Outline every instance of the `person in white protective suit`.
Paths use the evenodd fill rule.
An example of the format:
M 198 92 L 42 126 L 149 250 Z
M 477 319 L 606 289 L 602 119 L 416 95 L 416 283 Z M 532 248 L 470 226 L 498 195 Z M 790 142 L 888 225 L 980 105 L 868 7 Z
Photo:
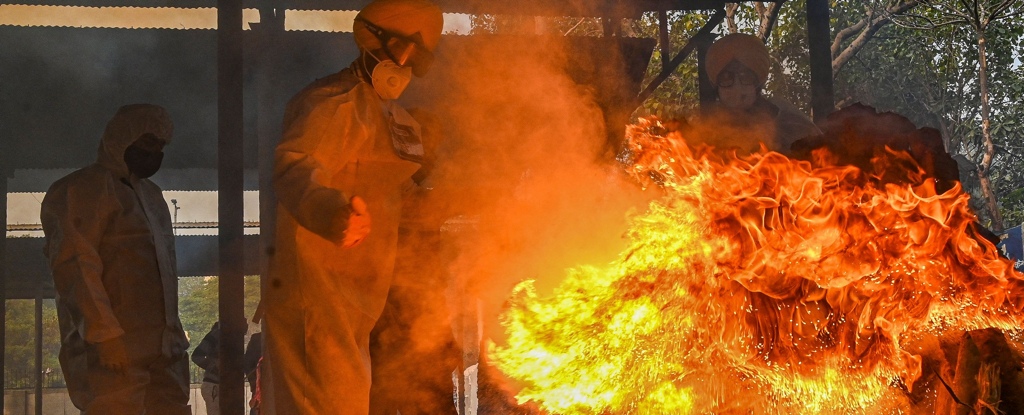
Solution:
M 86 415 L 189 414 L 187 340 L 178 316 L 177 280 L 174 243 L 169 210 L 159 187 L 147 178 L 159 169 L 163 157 L 162 148 L 171 140 L 172 124 L 168 113 L 157 105 L 135 104 L 121 107 L 107 125 L 99 149 L 97 162 L 61 178 L 50 187 L 42 203 L 41 220 L 46 238 L 45 250 L 55 283 L 58 317 L 62 340 L 59 358 L 72 402 Z
M 737 150 L 741 155 L 759 151 L 761 144 L 773 151 L 789 154 L 793 143 L 801 138 L 822 134 L 815 124 L 795 106 L 779 97 L 767 97 L 763 90 L 768 80 L 772 59 L 762 40 L 756 36 L 740 33 L 734 33 L 725 36 L 713 43 L 707 51 L 705 72 L 716 89 L 718 100 L 707 107 L 694 122 L 694 130 L 685 135 L 691 144 L 704 143 L 722 150 Z
M 348 68 L 310 84 L 288 103 L 283 124 L 283 137 L 275 152 L 274 185 L 279 202 L 277 240 L 267 291 L 264 296 L 266 357 L 270 364 L 272 400 L 277 414 L 368 414 L 371 379 L 369 335 L 384 306 L 392 280 L 403 191 L 412 185 L 411 175 L 419 168 L 423 153 L 419 124 L 395 102 L 414 75 L 423 76 L 440 39 L 443 22 L 441 9 L 426 0 L 374 0 L 356 15 L 353 31 L 361 54 Z

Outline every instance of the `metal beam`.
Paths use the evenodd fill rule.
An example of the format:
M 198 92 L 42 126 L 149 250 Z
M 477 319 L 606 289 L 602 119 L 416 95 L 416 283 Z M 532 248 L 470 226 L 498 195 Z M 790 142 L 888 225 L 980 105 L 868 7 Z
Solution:
M 219 251 L 219 311 L 221 334 L 219 349 L 220 401 L 221 413 L 227 415 L 242 415 L 246 407 L 244 397 L 243 337 L 247 330 L 244 307 L 243 183 L 243 75 L 242 0 L 218 0 L 217 60 L 218 78 L 218 212 L 219 232 L 218 237 Z
M 835 106 L 834 97 L 832 63 L 831 53 L 830 12 L 828 0 L 807 0 L 806 7 L 811 83 L 811 101 L 812 113 L 815 123 L 823 120 L 833 111 Z
M 4 231 L 0 240 L 0 356 L 6 356 L 6 329 L 7 297 L 6 293 L 7 243 L 6 227 L 8 220 L 7 213 L 8 195 L 8 184 L 9 172 L 14 171 L 10 167 L 10 162 L 8 158 L 11 153 L 8 137 L 0 137 L 0 206 L 4 207 L 0 212 L 0 220 L 4 225 Z M 5 372 L 6 374 L 5 359 L 0 358 L 0 390 L 6 386 Z M 0 392 L 0 409 L 5 408 L 5 394 Z
M 497 1 L 491 0 L 434 0 L 444 12 L 471 14 L 501 14 L 547 16 L 610 17 L 625 17 L 638 18 L 643 12 L 662 10 L 711 10 L 722 8 L 726 2 L 749 2 L 753 0 L 598 0 L 578 1 L 544 0 Z M 169 7 L 184 8 L 217 7 L 218 1 L 214 0 L 16 0 L 10 4 L 94 7 Z M 277 0 L 275 6 L 284 9 L 317 10 L 359 10 L 371 0 Z M 243 0 L 242 5 L 247 8 L 262 8 L 267 0 Z
M 670 41 L 667 10 L 659 10 L 659 37 L 660 57 L 662 64 L 662 72 L 670 71 L 668 58 L 671 54 Z
M 35 325 L 35 351 L 34 355 L 35 361 L 35 415 L 43 415 L 43 375 L 42 371 L 43 361 L 43 299 L 41 293 L 37 293 L 35 299 Z
M 280 50 L 280 40 L 285 33 L 285 9 L 276 9 L 270 4 L 260 10 L 260 22 L 253 30 L 257 36 L 254 68 L 258 105 L 256 109 L 257 127 L 257 139 L 260 218 L 259 255 L 249 261 L 259 261 L 261 298 L 269 279 L 270 262 L 275 251 L 277 198 L 273 186 L 274 151 L 281 135 L 280 116 L 277 104 L 288 98 L 282 97 L 279 88 L 274 87 L 278 71 L 278 56 L 274 53 Z M 265 341 L 266 337 L 261 337 L 261 341 Z
M 707 43 L 707 38 L 715 36 L 711 32 L 715 28 L 725 19 L 725 13 L 724 9 L 719 9 L 694 36 L 689 39 L 687 43 L 671 61 L 668 67 L 663 69 L 644 89 L 638 97 L 638 105 L 643 103 L 679 66 L 702 41 Z M 662 59 L 666 59 L 663 55 Z
M 257 127 L 257 144 L 260 194 L 259 192 L 260 217 L 259 254 L 249 261 L 258 263 L 260 270 L 260 290 L 262 299 L 270 280 L 270 265 L 276 251 L 276 215 L 277 201 L 273 186 L 274 151 L 281 135 L 280 116 L 278 104 L 288 98 L 282 95 L 281 88 L 275 88 L 280 66 L 278 62 L 284 33 L 286 10 L 266 7 L 260 9 L 260 24 L 253 29 L 257 36 L 254 70 L 258 105 L 256 109 Z M 274 389 L 265 382 L 261 386 L 264 407 L 273 406 Z M 269 379 L 267 366 L 261 366 L 258 376 L 264 379 Z M 266 343 L 267 335 L 262 335 L 259 341 Z M 262 301 L 258 307 L 257 313 L 261 313 Z M 260 344 L 261 350 L 266 351 L 264 344 Z M 259 322 L 262 328 L 262 315 Z
M 698 89 L 700 102 L 702 107 L 714 102 L 717 100 L 717 91 L 707 73 L 706 68 L 706 55 L 708 50 L 714 39 L 710 37 L 698 42 L 697 51 Z

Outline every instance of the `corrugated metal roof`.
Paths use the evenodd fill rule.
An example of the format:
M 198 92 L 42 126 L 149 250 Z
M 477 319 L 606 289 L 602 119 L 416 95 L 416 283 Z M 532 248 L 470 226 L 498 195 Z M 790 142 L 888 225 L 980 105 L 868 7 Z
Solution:
M 624 17 L 637 16 L 646 11 L 669 10 L 689 10 L 716 9 L 724 6 L 725 0 L 519 0 L 515 1 L 501 0 L 434 0 L 445 12 L 454 13 L 483 14 L 504 14 L 550 16 L 619 16 Z M 217 0 L 41 0 L 37 1 L 21 0 L 16 4 L 107 7 L 112 6 L 157 7 L 216 7 Z M 249 8 L 257 8 L 267 5 L 272 5 L 277 8 L 311 10 L 359 10 L 371 0 L 244 0 L 243 6 Z
M 203 30 L 216 29 L 217 21 L 216 8 L 127 7 L 102 7 L 23 5 L 0 5 L 0 25 L 6 25 L 22 27 L 52 27 L 142 29 Z M 250 21 L 258 21 L 258 11 L 252 10 L 247 14 Z
M 189 8 L 200 8 L 204 7 L 215 8 L 217 5 L 217 0 L 15 0 L 4 4 L 43 6 L 76 6 L 99 7 L 166 7 Z M 246 3 L 265 3 L 262 1 L 250 0 L 246 0 Z

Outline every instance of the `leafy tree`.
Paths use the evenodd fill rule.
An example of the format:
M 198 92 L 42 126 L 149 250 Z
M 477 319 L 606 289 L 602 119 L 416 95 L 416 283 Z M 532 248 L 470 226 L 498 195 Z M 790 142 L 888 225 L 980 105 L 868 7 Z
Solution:
M 1024 221 L 1024 145 L 1020 144 L 1024 134 L 1024 109 L 1017 103 L 1024 94 L 1024 72 L 1019 64 L 1024 50 L 1024 0 L 831 0 L 833 36 L 831 50 L 837 109 L 858 101 L 907 116 L 917 124 L 940 129 L 949 151 L 975 173 L 963 177 L 965 190 L 972 194 L 972 204 L 984 223 L 998 229 Z M 725 23 L 717 31 L 752 33 L 765 39 L 775 61 L 765 92 L 787 100 L 809 111 L 810 83 L 806 26 L 806 0 L 780 2 L 746 2 L 727 5 Z M 635 116 L 656 115 L 666 118 L 683 118 L 698 105 L 697 65 L 694 56 L 684 61 L 637 111 Z M 488 16 L 475 23 L 474 30 L 501 33 L 535 33 L 545 31 L 564 35 L 601 36 L 604 32 L 601 20 L 592 18 L 520 18 Z M 668 12 L 670 47 L 679 49 L 706 22 L 713 11 Z M 659 39 L 658 15 L 650 12 L 639 19 L 623 21 L 622 35 Z M 650 80 L 662 70 L 661 46 L 656 48 L 646 76 Z
M 907 13 L 920 4 L 922 0 L 869 0 L 861 2 L 835 2 L 833 6 L 833 27 L 839 28 L 834 34 L 831 49 L 833 73 L 834 77 L 862 49 L 868 44 L 881 29 L 893 22 L 894 17 Z
M 188 277 L 179 279 L 179 313 L 183 327 L 190 340 L 190 354 L 218 319 L 219 311 L 218 277 Z M 259 276 L 245 276 L 245 301 L 244 312 L 246 317 L 250 318 L 255 311 L 260 299 L 260 285 Z
M 36 343 L 35 300 L 7 300 L 6 329 L 6 352 L 4 357 L 5 388 L 30 388 L 35 386 L 35 372 L 36 368 L 35 353 Z M 44 373 L 44 387 L 57 386 L 62 384 L 58 359 L 60 344 L 60 337 L 54 300 L 43 300 L 43 337 L 43 357 L 42 366 Z
M 1020 0 L 923 0 L 924 12 L 909 14 L 901 19 L 903 25 L 923 30 L 933 30 L 948 26 L 965 28 L 964 34 L 969 34 L 976 41 L 977 66 L 977 76 L 976 80 L 980 102 L 979 113 L 981 145 L 982 149 L 976 172 L 983 196 L 994 226 L 998 231 L 1004 228 L 1003 218 L 998 206 L 998 198 L 993 187 L 990 175 L 993 162 L 996 156 L 996 144 L 992 134 L 992 107 L 990 87 L 989 44 L 995 28 L 1000 22 L 1024 14 L 1024 3 Z

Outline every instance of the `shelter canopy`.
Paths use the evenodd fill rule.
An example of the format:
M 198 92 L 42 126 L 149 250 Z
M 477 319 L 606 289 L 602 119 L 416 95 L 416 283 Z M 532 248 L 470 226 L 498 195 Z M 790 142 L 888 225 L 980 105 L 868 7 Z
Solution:
M 633 17 L 639 17 L 643 12 L 669 10 L 697 10 L 723 8 L 725 0 L 519 0 L 515 1 L 497 0 L 434 0 L 446 13 L 487 14 L 505 14 L 547 16 Z M 184 8 L 217 7 L 217 0 L 19 0 L 11 3 L 29 5 L 75 6 L 100 7 L 175 7 Z M 247 8 L 264 8 L 269 7 L 305 10 L 358 10 L 370 2 L 369 0 L 243 0 L 243 6 Z

